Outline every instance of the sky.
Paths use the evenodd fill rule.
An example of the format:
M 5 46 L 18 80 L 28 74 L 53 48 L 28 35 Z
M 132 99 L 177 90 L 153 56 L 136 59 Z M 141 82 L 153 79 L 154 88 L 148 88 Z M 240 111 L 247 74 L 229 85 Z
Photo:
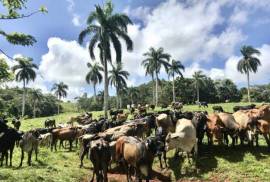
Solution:
M 128 33 L 134 44 L 133 52 L 127 52 L 125 44 L 122 45 L 123 51 L 122 61 L 126 70 L 130 72 L 130 76 L 128 80 L 128 86 L 136 86 L 150 80 L 140 63 L 144 59 L 143 54 L 151 47 L 157 48 L 161 47 L 176 60 L 180 60 L 186 67 L 184 77 L 191 77 L 195 71 L 201 70 L 213 79 L 220 79 L 227 78 L 232 79 L 239 87 L 246 86 L 246 76 L 239 73 L 236 69 L 237 62 L 241 59 L 240 48 L 244 45 L 251 45 L 261 51 L 259 58 L 262 64 L 257 73 L 251 75 L 251 85 L 269 83 L 270 67 L 270 0 L 163 0 L 112 0 L 116 12 L 127 13 L 134 23 L 128 27 Z M 32 57 L 39 68 L 36 81 L 27 85 L 30 87 L 39 88 L 49 93 L 53 83 L 62 81 L 69 86 L 68 99 L 72 100 L 86 92 L 91 96 L 93 92 L 93 87 L 85 82 L 85 76 L 88 70 L 86 66 L 87 62 L 91 61 L 87 48 L 87 43 L 90 37 L 86 40 L 84 45 L 80 46 L 77 42 L 79 32 L 86 27 L 86 20 L 90 12 L 94 10 L 96 4 L 102 5 L 105 0 L 29 0 L 26 8 L 21 12 L 26 14 L 37 9 L 44 4 L 48 8 L 48 14 L 37 14 L 29 18 L 17 20 L 0 20 L 0 27 L 7 32 L 16 31 L 34 35 L 38 42 L 32 47 L 15 46 L 8 43 L 0 36 L 0 48 L 12 57 L 21 56 Z M 7 86 L 21 86 L 21 84 L 14 81 Z M 167 75 L 162 70 L 161 78 L 167 79 Z M 111 86 L 110 95 L 115 94 L 115 90 Z M 10 66 L 16 64 L 11 60 L 7 60 Z M 103 84 L 98 86 L 98 90 L 102 90 Z M 0 7 L 0 12 L 4 11 L 3 7 Z

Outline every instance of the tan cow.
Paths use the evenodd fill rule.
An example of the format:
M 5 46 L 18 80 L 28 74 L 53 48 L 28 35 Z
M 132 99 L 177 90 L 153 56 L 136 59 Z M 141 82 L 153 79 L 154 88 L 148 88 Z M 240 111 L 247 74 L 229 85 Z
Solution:
M 168 132 L 166 133 L 170 132 L 174 132 L 175 131 L 175 127 L 172 121 L 170 116 L 164 113 L 161 114 L 156 117 L 156 123 L 157 127 L 162 127 L 164 131 Z

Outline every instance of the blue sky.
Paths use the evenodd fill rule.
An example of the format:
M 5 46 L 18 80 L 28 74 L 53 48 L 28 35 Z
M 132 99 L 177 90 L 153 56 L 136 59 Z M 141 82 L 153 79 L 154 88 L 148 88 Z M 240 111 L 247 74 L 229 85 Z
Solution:
M 245 85 L 245 76 L 236 72 L 236 65 L 241 56 L 239 50 L 242 45 L 253 45 L 263 53 L 260 57 L 262 65 L 258 73 L 252 77 L 252 84 L 268 83 L 270 60 L 270 38 L 269 34 L 270 16 L 270 0 L 239 0 L 235 1 L 225 0 L 214 1 L 208 0 L 201 1 L 195 0 L 168 0 L 164 1 L 158 0 L 130 0 L 124 1 L 114 0 L 115 11 L 127 13 L 135 24 L 129 27 L 129 33 L 134 43 L 134 51 L 130 53 L 123 53 L 124 66 L 131 74 L 128 84 L 135 86 L 149 80 L 145 75 L 140 63 L 143 59 L 142 55 L 151 46 L 162 47 L 176 59 L 181 60 L 186 67 L 185 76 L 190 77 L 194 71 L 201 70 L 214 79 L 223 78 L 229 78 L 233 80 L 240 86 Z M 87 50 L 84 46 L 79 46 L 76 42 L 79 33 L 85 26 L 85 20 L 96 4 L 101 4 L 106 1 L 88 0 L 28 0 L 27 8 L 21 12 L 25 13 L 33 11 L 44 5 L 48 8 L 49 14 L 39 14 L 25 19 L 0 22 L 0 28 L 8 32 L 18 31 L 34 35 L 38 41 L 33 47 L 12 46 L 0 36 L 0 48 L 6 51 L 10 56 L 21 55 L 32 57 L 39 66 L 40 75 L 36 81 L 28 86 L 36 87 L 48 92 L 52 83 L 62 81 L 66 82 L 70 87 L 69 100 L 85 92 L 92 94 L 92 87 L 85 83 L 84 78 L 87 71 L 86 64 L 90 59 Z M 160 77 L 167 78 L 167 76 L 162 72 Z M 19 84 L 13 82 L 9 85 L 14 86 Z M 3 7 L 0 7 L 0 12 L 3 12 Z M 114 94 L 113 87 L 110 94 Z M 98 89 L 103 89 L 101 84 Z M 11 65 L 15 63 L 10 61 Z

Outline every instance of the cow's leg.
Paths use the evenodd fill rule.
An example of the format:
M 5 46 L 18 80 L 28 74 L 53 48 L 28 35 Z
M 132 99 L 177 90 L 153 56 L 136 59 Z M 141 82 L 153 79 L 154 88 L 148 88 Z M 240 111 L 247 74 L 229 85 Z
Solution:
M 1 156 L 1 162 L 0 166 L 3 166 L 4 154 L 2 151 Z
M 80 169 L 83 165 L 83 161 L 85 154 L 86 156 L 87 150 L 85 147 L 81 147 L 80 154 L 80 159 L 81 163 L 80 164 Z
M 162 163 L 161 159 L 162 160 L 161 156 L 162 157 L 161 155 L 163 154 L 158 154 L 158 156 L 160 164 L 160 168 L 163 169 Z
M 6 166 L 8 166 L 8 149 L 5 153 L 6 162 Z
M 103 165 L 103 180 L 104 182 L 108 182 L 108 175 L 107 177 L 108 168 L 105 164 L 104 162 Z
M 265 139 L 268 146 L 269 148 L 270 146 L 270 141 L 268 137 L 268 134 L 267 133 L 263 133 L 263 135 Z
M 94 180 L 95 174 L 96 170 L 95 172 L 95 166 L 94 168 L 92 177 L 89 181 L 89 182 L 93 182 Z
M 14 144 L 10 149 L 10 166 L 12 166 L 12 160 L 14 147 L 15 143 Z
M 208 132 L 207 133 L 208 145 L 212 145 L 213 143 L 213 135 Z
M 21 161 L 19 167 L 23 166 L 22 165 L 22 164 L 24 157 L 24 152 L 21 148 Z
M 163 155 L 164 160 L 165 164 L 166 169 L 168 167 L 167 162 L 166 151 L 165 152 L 164 150 Z
M 36 161 L 38 161 L 38 147 L 35 148 Z
M 73 140 L 69 140 L 70 146 L 69 152 L 70 151 L 72 151 L 72 146 Z
M 31 166 L 31 162 L 32 150 L 29 152 L 28 153 L 28 165 Z

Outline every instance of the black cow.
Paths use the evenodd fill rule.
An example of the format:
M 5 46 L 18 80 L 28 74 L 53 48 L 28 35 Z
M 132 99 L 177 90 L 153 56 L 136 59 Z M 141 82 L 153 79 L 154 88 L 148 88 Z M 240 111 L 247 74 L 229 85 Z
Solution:
M 214 112 L 224 112 L 223 108 L 221 107 L 223 106 L 213 106 L 212 108 Z
M 19 120 L 20 119 L 14 118 L 12 121 L 12 123 L 15 129 L 18 130 L 20 129 L 21 123 Z
M 54 127 L 56 127 L 56 124 L 55 119 L 46 119 L 44 123 L 45 128 Z
M 207 114 L 208 113 L 202 112 L 195 112 L 194 115 L 193 119 L 192 117 L 192 122 L 196 129 L 196 133 L 198 141 L 198 142 L 199 147 L 202 143 L 202 139 L 203 141 L 204 134 L 206 131 Z
M 196 103 L 200 106 L 198 107 L 207 107 L 208 109 L 208 103 L 203 101 L 204 102 L 198 102 Z
M 156 138 L 159 145 L 157 145 L 157 154 L 160 162 L 160 166 L 161 170 L 163 168 L 162 163 L 162 156 L 163 154 L 163 158 L 165 163 L 165 167 L 167 168 L 167 164 L 166 159 L 167 159 L 166 157 L 165 142 L 167 134 L 167 133 L 162 127 L 158 127 L 156 133 Z
M 233 111 L 236 112 L 239 110 L 246 110 L 253 109 L 257 106 L 254 104 L 250 104 L 252 105 L 242 106 L 235 106 L 233 107 Z

